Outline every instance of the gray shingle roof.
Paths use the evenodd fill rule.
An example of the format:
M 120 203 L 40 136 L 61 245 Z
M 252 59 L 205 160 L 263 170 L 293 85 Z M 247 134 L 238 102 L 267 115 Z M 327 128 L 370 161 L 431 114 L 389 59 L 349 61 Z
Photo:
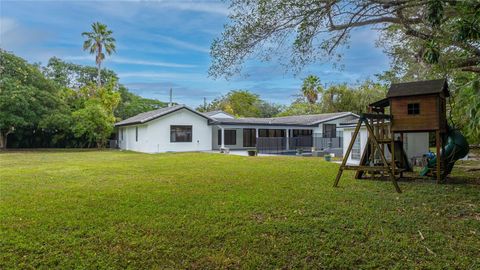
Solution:
M 443 91 L 446 97 L 450 96 L 449 95 L 448 87 L 447 83 L 445 79 L 440 79 L 436 80 L 421 81 L 402 83 L 392 84 L 389 89 L 387 95 L 388 98 L 394 97 L 411 96 L 418 95 L 437 94 Z
M 238 118 L 234 119 L 222 118 L 216 118 L 215 121 L 216 124 L 251 125 L 285 125 L 306 126 L 310 126 L 314 125 L 331 120 L 348 116 L 359 117 L 354 114 L 349 112 L 340 112 L 336 113 L 330 113 L 310 115 L 287 116 L 285 117 L 261 118 Z
M 195 113 L 210 120 L 213 120 L 207 116 L 196 111 L 182 104 L 178 105 L 162 108 L 155 110 L 142 113 L 139 114 L 121 121 L 116 123 L 115 126 L 122 126 L 138 124 L 142 124 L 160 117 L 179 110 L 182 109 L 186 109 Z

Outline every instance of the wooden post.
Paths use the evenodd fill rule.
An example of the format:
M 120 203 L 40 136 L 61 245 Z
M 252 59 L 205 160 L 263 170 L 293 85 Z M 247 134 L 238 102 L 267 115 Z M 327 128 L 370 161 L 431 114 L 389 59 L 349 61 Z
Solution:
M 400 193 L 402 192 L 396 181 L 394 171 L 392 167 L 390 166 L 391 169 L 389 170 L 388 171 L 390 175 L 390 178 L 397 192 Z M 381 157 L 383 164 L 384 162 L 384 166 L 388 166 L 388 163 L 384 155 L 384 153 L 380 153 L 380 159 Z M 374 136 L 372 136 L 372 142 L 377 149 L 380 149 L 380 146 Z M 368 129 L 369 134 L 374 134 L 373 131 L 371 127 L 368 123 L 364 123 L 366 124 L 367 131 Z M 392 130 L 392 134 L 393 136 L 393 132 Z M 392 151 L 394 150 L 393 148 Z
M 338 184 L 342 174 L 344 166 L 345 166 L 349 156 L 352 149 L 357 136 L 358 136 L 359 131 L 363 121 L 362 117 L 358 122 L 353 135 L 350 142 L 349 146 L 346 152 L 341 165 L 337 174 L 333 187 L 338 187 Z
M 392 173 L 395 177 L 396 164 L 395 159 L 395 134 L 393 130 L 391 132 L 391 167 Z
M 440 131 L 438 130 L 437 129 L 435 137 L 436 141 L 436 168 L 437 172 L 436 179 L 437 184 L 439 184 L 441 180 L 441 170 L 440 172 L 441 166 L 441 159 L 440 154 L 441 156 L 440 150 L 441 140 L 440 135 Z

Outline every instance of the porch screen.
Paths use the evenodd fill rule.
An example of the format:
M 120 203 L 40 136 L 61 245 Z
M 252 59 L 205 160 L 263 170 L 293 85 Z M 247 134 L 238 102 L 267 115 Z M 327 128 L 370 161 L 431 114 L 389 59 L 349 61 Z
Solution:
M 323 124 L 323 137 L 326 138 L 335 138 L 336 136 L 336 124 Z
M 192 126 L 188 125 L 173 125 L 171 126 L 170 127 L 170 141 L 173 142 L 192 142 Z
M 225 137 L 224 142 L 225 145 L 236 145 L 236 130 L 224 130 Z M 218 145 L 221 145 L 221 130 L 218 130 Z

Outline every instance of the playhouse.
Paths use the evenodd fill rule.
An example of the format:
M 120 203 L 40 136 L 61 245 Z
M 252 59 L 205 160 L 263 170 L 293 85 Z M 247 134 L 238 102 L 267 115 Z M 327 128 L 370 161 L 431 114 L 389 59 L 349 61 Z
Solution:
M 441 182 L 451 171 L 456 160 L 468 155 L 468 144 L 462 134 L 448 126 L 446 114 L 446 98 L 450 96 L 446 79 L 434 80 L 392 84 L 385 99 L 380 100 L 369 105 L 368 112 L 361 115 L 354 131 L 335 180 L 334 186 L 338 186 L 343 170 L 356 170 L 356 179 L 371 178 L 378 176 L 388 176 L 394 185 L 397 192 L 401 192 L 396 179 L 403 177 L 403 172 L 413 171 L 412 165 L 405 152 L 405 146 L 404 142 L 405 134 L 430 132 L 435 135 L 436 156 L 428 160 L 427 164 L 420 173 L 421 176 L 435 176 L 437 182 Z M 346 164 L 354 148 L 356 139 L 362 127 L 366 128 L 368 135 L 366 145 L 362 151 L 359 165 L 352 165 Z

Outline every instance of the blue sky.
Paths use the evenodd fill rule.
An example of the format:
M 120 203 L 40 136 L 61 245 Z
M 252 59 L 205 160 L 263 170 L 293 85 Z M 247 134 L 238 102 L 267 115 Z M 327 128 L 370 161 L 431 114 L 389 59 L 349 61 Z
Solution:
M 244 68 L 243 74 L 228 80 L 208 78 L 207 72 L 210 62 L 209 49 L 212 40 L 220 35 L 224 24 L 228 22 L 228 6 L 220 1 L 105 1 L 101 2 L 79 1 L 8 1 L 0 0 L 0 47 L 16 54 L 32 62 L 40 62 L 45 65 L 50 57 L 55 56 L 74 63 L 94 65 L 94 58 L 82 50 L 82 32 L 89 31 L 92 22 L 99 21 L 108 25 L 117 41 L 117 53 L 106 60 L 104 65 L 113 70 L 119 75 L 121 83 L 125 84 L 130 90 L 145 97 L 168 100 L 168 88 L 173 88 L 175 102 L 196 106 L 203 103 L 203 98 L 210 100 L 233 89 L 248 89 L 258 94 L 267 101 L 283 104 L 290 103 L 300 88 L 302 78 L 309 74 L 319 75 L 323 84 L 344 83 L 352 84 L 368 78 L 375 79 L 374 74 L 380 73 L 388 69 L 389 61 L 380 48 L 375 48 L 376 32 L 368 29 L 363 29 L 353 32 L 349 49 L 344 49 L 344 59 L 339 63 L 344 69 L 335 68 L 328 62 L 309 65 L 298 75 L 287 72 L 276 62 L 261 63 L 252 59 Z

